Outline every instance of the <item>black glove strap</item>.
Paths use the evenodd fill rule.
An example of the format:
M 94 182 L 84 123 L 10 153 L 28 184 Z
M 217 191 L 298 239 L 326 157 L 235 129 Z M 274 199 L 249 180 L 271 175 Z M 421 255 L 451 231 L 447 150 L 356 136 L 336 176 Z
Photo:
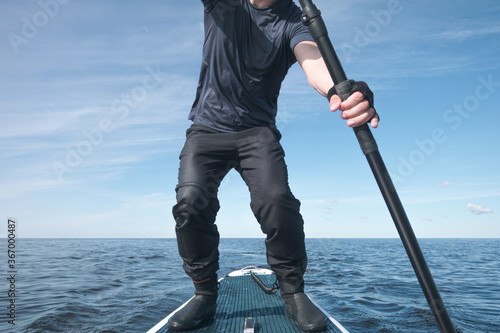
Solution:
M 370 107 L 374 108 L 374 95 L 373 93 L 366 83 L 362 81 L 346 80 L 332 87 L 328 92 L 327 97 L 328 101 L 330 101 L 333 95 L 338 95 L 343 102 L 350 97 L 354 92 L 358 91 L 362 93 L 364 97 L 369 103 Z M 379 121 L 380 118 L 376 111 L 374 117 L 377 117 Z

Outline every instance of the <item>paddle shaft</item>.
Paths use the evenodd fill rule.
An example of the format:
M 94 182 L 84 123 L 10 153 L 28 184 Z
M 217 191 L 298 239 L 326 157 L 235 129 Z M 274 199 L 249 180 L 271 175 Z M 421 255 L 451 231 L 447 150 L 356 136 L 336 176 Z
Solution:
M 375 140 L 368 125 L 364 125 L 354 128 L 357 139 L 374 175 L 410 260 L 427 301 L 436 320 L 440 332 L 451 333 L 456 331 L 443 302 L 419 245 L 410 223 L 379 151 Z M 299 0 L 303 13 L 302 19 L 304 24 L 308 26 L 310 33 L 316 42 L 335 85 L 347 81 L 347 77 L 329 38 L 328 33 L 320 12 L 310 0 Z M 342 100 L 348 99 L 349 95 L 340 96 Z

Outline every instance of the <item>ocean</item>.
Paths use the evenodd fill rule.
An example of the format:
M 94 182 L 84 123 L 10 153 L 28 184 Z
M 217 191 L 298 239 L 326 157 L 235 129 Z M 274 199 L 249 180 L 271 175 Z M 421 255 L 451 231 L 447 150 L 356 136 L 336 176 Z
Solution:
M 15 266 L 8 268 L 8 241 L 4 238 L 0 240 L 2 276 L 0 283 L 0 332 L 145 332 L 190 297 L 193 291 L 191 283 L 182 270 L 175 239 L 17 239 L 15 245 Z M 400 239 L 306 239 L 309 261 L 305 278 L 307 292 L 351 332 L 438 332 L 437 328 Z M 420 245 L 454 324 L 464 332 L 500 332 L 500 239 L 420 239 Z M 220 276 L 248 265 L 266 266 L 264 239 L 220 239 Z

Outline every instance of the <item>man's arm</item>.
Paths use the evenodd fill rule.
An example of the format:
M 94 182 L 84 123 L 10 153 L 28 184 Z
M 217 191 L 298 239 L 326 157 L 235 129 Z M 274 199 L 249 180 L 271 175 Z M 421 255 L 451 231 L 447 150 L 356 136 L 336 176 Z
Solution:
M 311 86 L 323 96 L 327 96 L 328 91 L 334 85 L 330 75 L 317 46 L 315 42 L 305 41 L 295 45 L 294 52 L 298 62 L 304 71 Z M 357 127 L 369 121 L 374 129 L 378 126 L 378 117 L 374 117 L 375 111 L 360 92 L 355 92 L 347 99 L 343 103 L 338 95 L 333 95 L 330 101 L 330 107 L 331 111 L 342 110 L 341 116 L 347 123 L 348 127 Z

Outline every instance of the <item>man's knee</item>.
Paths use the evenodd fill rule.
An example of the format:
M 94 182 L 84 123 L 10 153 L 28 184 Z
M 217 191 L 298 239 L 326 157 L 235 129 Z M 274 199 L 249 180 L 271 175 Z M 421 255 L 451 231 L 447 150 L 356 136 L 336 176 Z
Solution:
M 172 208 L 173 215 L 178 225 L 186 223 L 190 216 L 199 216 L 211 222 L 212 219 L 215 220 L 215 216 L 219 208 L 218 200 L 214 197 L 206 193 L 204 189 L 195 185 L 188 185 L 186 186 L 180 186 L 176 189 L 177 195 L 177 204 Z

